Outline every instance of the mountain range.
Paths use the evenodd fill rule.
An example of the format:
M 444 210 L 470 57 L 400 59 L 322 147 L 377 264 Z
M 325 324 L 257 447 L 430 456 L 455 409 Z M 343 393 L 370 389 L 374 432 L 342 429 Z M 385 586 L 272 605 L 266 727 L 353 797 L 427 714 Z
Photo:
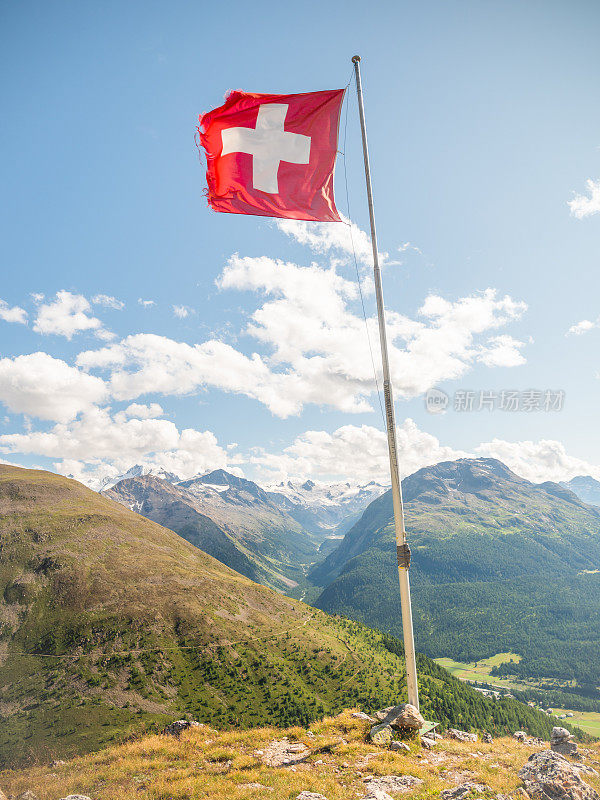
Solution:
M 412 553 L 411 578 L 416 645 L 429 656 L 444 656 L 469 662 L 508 650 L 524 656 L 520 663 L 510 667 L 524 675 L 574 680 L 592 687 L 600 685 L 600 509 L 585 503 L 570 490 L 556 483 L 533 484 L 517 476 L 495 459 L 460 459 L 420 470 L 403 481 L 407 531 Z M 309 578 L 324 588 L 314 605 L 331 613 L 339 613 L 400 635 L 401 629 L 391 498 L 389 491 L 370 505 L 334 552 L 310 570 Z
M 368 711 L 399 701 L 405 692 L 402 646 L 398 640 L 352 621 L 333 617 L 249 580 L 195 547 L 180 536 L 72 480 L 47 472 L 0 465 L 0 766 L 46 761 L 92 750 L 129 734 L 160 726 L 186 714 L 219 728 L 301 724 L 355 705 Z M 522 728 L 547 738 L 552 724 L 545 715 L 513 699 L 488 700 L 423 656 L 419 656 L 422 710 L 444 725 L 467 725 L 500 733 Z
M 576 494 L 581 499 L 585 502 L 592 505 L 600 506 L 600 482 L 590 476 L 577 476 L 567 482 L 560 483 Z
M 173 530 L 198 547 L 249 578 L 287 593 L 302 594 L 307 568 L 321 556 L 326 545 L 335 546 L 371 500 L 380 495 L 386 488 L 375 483 L 362 487 L 349 484 L 320 485 L 309 481 L 297 486 L 290 482 L 263 489 L 255 483 L 220 469 L 184 481 L 162 470 L 148 469 L 138 465 L 114 484 L 103 489 L 102 494 Z

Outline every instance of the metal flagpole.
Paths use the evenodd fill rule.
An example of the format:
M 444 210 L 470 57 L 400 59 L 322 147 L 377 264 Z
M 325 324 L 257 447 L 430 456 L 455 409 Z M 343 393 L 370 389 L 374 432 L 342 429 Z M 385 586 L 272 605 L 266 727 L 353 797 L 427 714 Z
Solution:
M 374 277 L 382 360 L 384 395 L 394 517 L 401 601 L 403 632 L 407 679 L 408 701 L 419 710 L 417 675 L 412 617 L 409 579 L 410 551 L 406 539 L 401 489 L 398 469 L 395 422 L 392 388 L 390 377 L 386 329 L 381 274 L 379 263 L 367 139 L 360 70 L 360 56 L 356 55 L 351 59 L 354 65 L 362 138 L 363 151 L 374 266 Z

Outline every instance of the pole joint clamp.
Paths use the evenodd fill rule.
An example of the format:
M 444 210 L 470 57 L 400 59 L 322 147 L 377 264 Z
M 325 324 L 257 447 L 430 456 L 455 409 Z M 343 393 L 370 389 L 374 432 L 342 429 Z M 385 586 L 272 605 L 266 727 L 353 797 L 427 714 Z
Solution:
M 400 567 L 408 570 L 410 566 L 411 555 L 411 551 L 407 543 L 397 546 L 397 559 L 398 567 Z

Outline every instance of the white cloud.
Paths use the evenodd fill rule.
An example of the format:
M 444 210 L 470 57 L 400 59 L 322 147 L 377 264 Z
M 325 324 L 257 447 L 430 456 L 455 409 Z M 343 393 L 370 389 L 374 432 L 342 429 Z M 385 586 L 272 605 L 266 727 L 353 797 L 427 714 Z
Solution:
M 291 479 L 302 480 L 307 478 L 327 480 L 350 480 L 365 483 L 373 480 L 389 484 L 389 465 L 386 434 L 383 430 L 367 425 L 358 426 L 346 425 L 332 432 L 314 430 L 305 432 L 280 454 L 269 453 L 258 448 L 249 456 L 241 455 L 235 459 L 242 465 L 247 464 L 256 470 L 265 483 Z M 425 466 L 469 455 L 440 444 L 437 438 L 419 429 L 412 419 L 407 419 L 397 430 L 399 468 L 402 476 L 408 475 Z
M 138 304 L 139 304 L 146 308 L 149 308 L 156 305 L 155 301 L 150 299 L 146 299 L 138 298 Z
M 107 394 L 105 384 L 100 378 L 89 375 L 43 352 L 37 352 L 32 354 L 19 356 L 13 359 L 8 358 L 0 359 L 0 399 L 12 412 L 25 414 L 48 420 L 67 422 L 94 405 L 106 399 Z
M 200 345 L 191 345 L 153 334 L 137 334 L 126 338 L 121 342 L 96 351 L 85 351 L 78 356 L 77 363 L 83 368 L 111 369 L 109 384 L 113 397 L 119 400 L 133 399 L 147 393 L 157 393 L 167 395 L 186 395 L 208 387 L 246 395 L 263 403 L 277 416 L 286 416 L 298 412 L 299 408 L 296 400 L 287 396 L 286 387 L 297 381 L 294 375 L 272 373 L 266 363 L 256 354 L 248 357 L 226 344 L 212 339 Z
M 476 448 L 477 453 L 496 458 L 503 462 L 511 469 L 519 475 L 533 482 L 554 481 L 567 481 L 578 475 L 590 475 L 600 480 L 600 466 L 592 464 L 576 457 L 570 456 L 561 442 L 554 440 L 524 441 L 510 442 L 499 439 L 495 439 L 490 442 L 483 443 Z
M 210 468 L 225 467 L 227 461 L 225 452 L 219 445 L 213 432 L 190 429 L 179 430 L 172 422 L 162 419 L 126 419 L 121 415 L 110 416 L 108 410 L 95 408 L 83 414 L 81 418 L 65 424 L 58 424 L 48 431 L 0 435 L 0 451 L 6 453 L 31 453 L 61 460 L 55 467 L 63 474 L 87 474 L 89 483 L 104 474 L 118 474 L 141 460 L 153 466 L 160 466 L 184 478 Z
M 142 419 L 150 419 L 159 417 L 164 415 L 164 410 L 158 403 L 144 404 L 133 403 L 123 411 L 114 416 L 122 415 L 123 419 L 135 417 Z
M 33 328 L 36 332 L 43 334 L 54 334 L 64 336 L 69 340 L 77 333 L 84 331 L 93 331 L 99 338 L 104 339 L 113 338 L 112 334 L 104 329 L 100 320 L 90 315 L 91 307 L 89 302 L 83 295 L 76 295 L 66 291 L 59 291 L 53 301 L 39 305 L 36 319 Z
M 356 284 L 338 275 L 333 269 L 323 270 L 314 265 L 304 268 L 263 257 L 246 259 L 236 255 L 230 259 L 217 284 L 224 289 L 263 291 L 273 297 L 252 314 L 247 333 L 273 349 L 272 363 L 289 364 L 298 381 L 291 388 L 299 405 L 307 402 L 326 403 L 346 411 L 370 410 L 368 398 L 374 388 L 373 367 L 363 318 L 351 311 L 350 305 L 357 297 Z M 485 337 L 485 333 L 503 326 L 520 317 L 528 306 L 507 296 L 499 298 L 493 289 L 452 302 L 435 295 L 428 296 L 420 309 L 416 320 L 388 311 L 387 316 L 391 363 L 395 388 L 399 394 L 409 397 L 415 396 L 444 380 L 460 377 L 477 361 L 493 366 L 514 366 L 525 362 L 519 351 L 524 344 L 508 336 Z M 380 361 L 377 323 L 374 317 L 367 322 L 376 365 Z
M 571 326 L 568 330 L 566 335 L 581 335 L 587 332 L 592 329 L 600 326 L 600 319 L 595 320 L 597 321 L 592 321 L 585 319 Z
M 92 299 L 92 303 L 116 310 L 121 310 L 125 307 L 125 303 L 123 301 L 119 300 L 113 296 L 111 296 L 104 294 L 96 294 Z
M 574 199 L 568 202 L 572 216 L 581 219 L 600 212 L 600 180 L 595 181 L 589 178 L 586 182 L 587 188 L 589 192 L 589 196 L 579 194 L 575 195 Z
M 508 335 L 501 335 L 488 338 L 488 346 L 483 349 L 480 359 L 487 367 L 510 367 L 519 366 L 527 362 L 520 351 L 525 346 L 525 342 L 519 341 Z
M 363 318 L 352 310 L 358 294 L 356 284 L 338 275 L 334 268 L 302 267 L 264 257 L 247 258 L 232 256 L 217 283 L 221 289 L 249 290 L 267 296 L 251 316 L 246 330 L 269 354 L 244 354 L 228 344 L 214 339 L 192 345 L 153 334 L 135 334 L 99 350 L 81 352 L 76 363 L 87 370 L 109 370 L 108 382 L 114 399 L 131 400 L 148 393 L 184 395 L 210 388 L 243 394 L 265 404 L 274 414 L 283 417 L 299 413 L 307 403 L 328 406 L 350 413 L 371 411 L 374 388 L 373 363 Z M 397 394 L 412 398 L 444 380 L 460 377 L 478 361 L 491 366 L 514 366 L 524 363 L 520 350 L 525 344 L 507 335 L 487 335 L 521 316 L 527 306 L 490 289 L 480 294 L 452 301 L 433 295 L 427 297 L 415 320 L 388 311 L 391 366 Z M 379 340 L 375 317 L 366 321 L 377 370 L 379 363 Z
M 349 257 L 355 251 L 358 263 L 364 266 L 373 267 L 373 257 L 370 236 L 356 225 L 341 214 L 343 222 L 316 223 L 281 219 L 276 221 L 277 227 L 284 233 L 319 254 L 334 253 L 333 264 L 341 263 L 339 257 L 342 253 Z M 381 265 L 388 259 L 388 254 L 380 251 L 379 256 Z
M 22 308 L 18 306 L 10 307 L 4 300 L 0 299 L 0 319 L 9 322 L 14 322 L 24 324 L 27 322 L 27 312 Z
M 186 306 L 182 305 L 173 305 L 172 307 L 174 315 L 181 319 L 188 317 L 192 310 Z
M 405 242 L 398 246 L 398 252 L 403 253 L 403 252 L 412 251 L 420 255 L 424 255 L 423 254 L 420 248 L 410 242 Z

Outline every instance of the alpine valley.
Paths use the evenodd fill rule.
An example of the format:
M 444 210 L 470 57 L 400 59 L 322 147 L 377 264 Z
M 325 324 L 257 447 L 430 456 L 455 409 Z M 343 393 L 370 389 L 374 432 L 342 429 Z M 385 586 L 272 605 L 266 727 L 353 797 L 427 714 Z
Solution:
M 263 489 L 255 483 L 222 470 L 217 470 L 183 481 L 161 470 L 147 470 L 139 465 L 101 491 L 104 495 L 171 529 L 204 551 L 251 579 L 285 592 L 299 595 L 306 590 L 305 574 L 312 563 L 339 543 L 343 534 L 359 517 L 366 506 L 385 491 L 385 487 L 375 483 L 363 487 L 349 484 L 319 485 L 309 480 L 297 486 L 290 482 Z
M 332 616 L 257 583 L 226 566 L 174 532 L 71 480 L 51 473 L 0 464 L 0 622 L 0 764 L 14 766 L 63 758 L 90 751 L 186 715 L 221 730 L 266 725 L 305 725 L 351 706 L 370 711 L 399 701 L 406 694 L 401 642 L 356 622 Z M 422 711 L 445 726 L 452 725 L 505 734 L 520 729 L 548 739 L 553 723 L 548 716 L 514 699 L 489 699 L 463 683 L 423 655 L 419 659 Z

